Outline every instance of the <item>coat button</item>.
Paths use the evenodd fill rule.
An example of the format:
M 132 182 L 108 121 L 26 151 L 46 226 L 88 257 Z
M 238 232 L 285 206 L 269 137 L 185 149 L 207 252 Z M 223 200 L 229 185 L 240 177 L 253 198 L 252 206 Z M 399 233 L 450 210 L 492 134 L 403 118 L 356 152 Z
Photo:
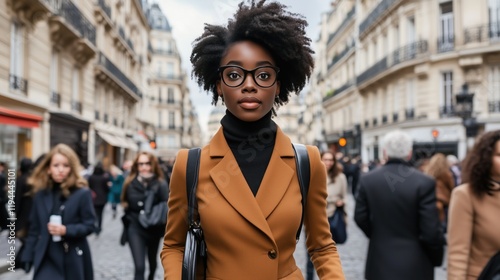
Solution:
M 142 207 L 144 205 L 143 201 L 139 201 L 137 202 L 138 206 Z
M 269 251 L 268 252 L 268 257 L 271 259 L 276 259 L 277 255 L 277 252 L 273 249 Z

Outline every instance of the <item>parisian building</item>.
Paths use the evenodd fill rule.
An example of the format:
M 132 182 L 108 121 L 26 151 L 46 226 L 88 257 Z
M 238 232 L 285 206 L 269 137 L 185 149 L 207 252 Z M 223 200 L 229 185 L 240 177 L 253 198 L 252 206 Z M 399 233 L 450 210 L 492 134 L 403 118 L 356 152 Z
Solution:
M 434 1 L 418 0 L 337 0 L 332 2 L 331 10 L 323 15 L 318 48 L 313 90 L 322 96 L 324 140 L 331 148 L 338 149 L 351 156 L 361 155 L 364 162 L 376 159 L 382 159 L 381 142 L 386 133 L 395 129 L 401 129 L 409 133 L 414 139 L 414 159 L 429 156 L 438 152 L 457 155 L 462 160 L 478 133 L 500 128 L 500 1 L 496 0 L 438 0 Z M 344 147 L 339 147 L 338 142 L 341 137 L 348 141 Z
M 132 159 L 139 150 L 151 150 L 157 154 L 161 151 L 152 148 L 151 142 L 158 143 L 156 137 L 160 135 L 158 146 L 163 147 L 168 146 L 159 130 L 158 109 L 158 93 L 150 88 L 156 86 L 156 80 L 150 78 L 154 68 L 153 59 L 157 57 L 152 44 L 156 29 L 152 27 L 148 18 L 148 4 L 139 0 L 87 0 L 83 1 L 61 0 L 0 0 L 0 30 L 5 31 L 0 42 L 0 160 L 8 163 L 9 167 L 16 167 L 20 157 L 36 158 L 58 143 L 66 143 L 75 150 L 82 164 L 94 164 L 101 160 L 107 167 L 111 164 L 119 165 L 126 159 Z M 181 138 L 200 137 L 197 127 L 197 117 L 195 113 L 182 112 L 175 127 L 181 131 Z M 189 110 L 188 91 L 183 84 L 176 88 L 176 102 L 182 102 Z M 181 140 L 182 144 L 171 145 L 177 147 L 187 147 L 197 140 Z M 163 114 L 167 124 L 170 109 L 178 113 L 178 107 L 171 107 Z M 163 97 L 168 98 L 167 88 Z M 187 137 L 184 131 L 192 133 Z M 183 73 L 176 69 L 178 76 Z

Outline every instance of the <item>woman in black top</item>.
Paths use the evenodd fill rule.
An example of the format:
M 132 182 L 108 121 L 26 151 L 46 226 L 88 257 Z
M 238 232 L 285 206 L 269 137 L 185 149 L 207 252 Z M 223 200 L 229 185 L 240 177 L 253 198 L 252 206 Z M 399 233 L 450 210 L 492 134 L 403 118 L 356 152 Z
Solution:
M 99 235 L 102 229 L 102 219 L 103 211 L 107 201 L 107 197 L 110 189 L 110 182 L 109 177 L 105 171 L 101 163 L 98 163 L 94 168 L 93 174 L 88 178 L 89 187 L 93 192 L 93 199 L 94 209 L 96 214 L 97 220 L 96 235 Z
M 160 203 L 167 203 L 168 197 L 168 186 L 159 167 L 156 157 L 150 153 L 144 151 L 139 153 L 133 163 L 130 174 L 126 179 L 123 188 L 121 200 L 125 211 L 125 216 L 128 223 L 126 234 L 134 262 L 135 270 L 134 280 L 143 280 L 145 271 L 145 258 L 147 253 L 149 264 L 149 280 L 153 280 L 157 264 L 157 256 L 160 240 L 164 233 L 165 225 L 153 227 L 145 228 L 139 223 L 139 215 L 144 209 L 147 189 L 153 191 L 154 195 L 153 205 Z

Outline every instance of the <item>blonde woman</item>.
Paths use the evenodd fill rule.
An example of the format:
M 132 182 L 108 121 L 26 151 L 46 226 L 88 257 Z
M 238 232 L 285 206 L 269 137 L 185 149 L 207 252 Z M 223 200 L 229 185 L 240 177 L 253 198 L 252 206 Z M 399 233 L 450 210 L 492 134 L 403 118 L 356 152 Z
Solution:
M 93 270 L 90 250 L 86 237 L 94 231 L 95 216 L 92 201 L 91 193 L 87 187 L 87 183 L 79 174 L 79 159 L 73 150 L 65 144 L 57 144 L 44 158 L 34 171 L 28 182 L 34 189 L 35 194 L 30 216 L 30 226 L 24 251 L 21 256 L 21 261 L 27 273 L 33 265 L 34 269 L 34 279 L 66 280 L 64 279 L 93 280 Z M 52 214 L 61 218 L 61 223 L 51 223 L 50 218 Z M 57 236 L 61 237 L 59 242 Z
M 452 174 L 448 166 L 447 160 L 444 154 L 438 153 L 432 156 L 428 164 L 425 168 L 425 173 L 429 175 L 435 179 L 436 183 L 436 197 L 437 201 L 436 203 L 438 210 L 439 214 L 439 218 L 444 227 L 446 226 L 447 213 L 451 195 L 451 193 L 454 187 L 454 183 Z

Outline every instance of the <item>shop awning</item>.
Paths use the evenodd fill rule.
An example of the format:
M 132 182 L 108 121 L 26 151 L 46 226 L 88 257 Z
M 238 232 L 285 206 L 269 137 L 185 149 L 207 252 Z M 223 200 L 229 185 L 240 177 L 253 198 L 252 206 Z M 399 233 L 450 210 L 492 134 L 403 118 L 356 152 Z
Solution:
M 44 119 L 41 116 L 25 113 L 1 107 L 0 106 L 0 123 L 4 124 L 17 126 L 27 128 L 35 128 L 39 127 L 39 123 Z
M 97 131 L 98 135 L 106 142 L 110 145 L 116 147 L 121 147 L 127 149 L 129 149 L 135 151 L 137 150 L 137 145 L 130 139 L 123 136 L 116 135 L 101 131 Z

